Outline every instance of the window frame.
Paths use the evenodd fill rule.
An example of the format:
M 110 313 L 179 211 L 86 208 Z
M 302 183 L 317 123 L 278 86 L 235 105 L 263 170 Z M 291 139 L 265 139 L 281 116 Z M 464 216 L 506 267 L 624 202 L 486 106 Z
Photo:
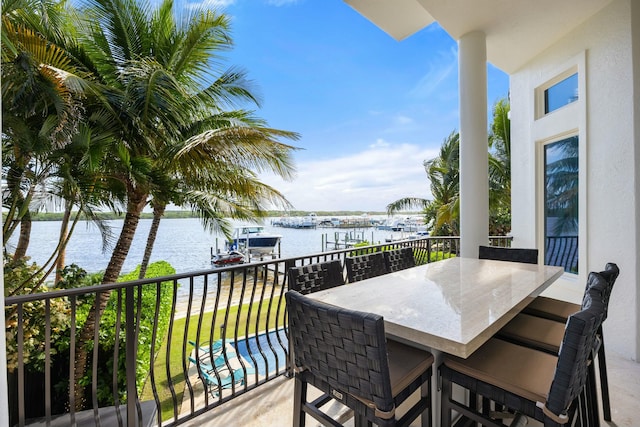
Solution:
M 587 256 L 588 241 L 587 228 L 588 221 L 587 212 L 587 190 L 588 186 L 587 165 L 587 152 L 588 142 L 586 112 L 587 101 L 586 82 L 586 50 L 540 77 L 540 84 L 534 87 L 534 105 L 533 113 L 532 134 L 535 145 L 536 205 L 535 209 L 536 225 L 536 246 L 541 249 L 540 259 L 543 263 L 546 257 L 545 246 L 545 182 L 545 146 L 573 136 L 578 136 L 579 164 L 578 177 L 579 181 L 578 204 L 578 274 L 565 272 L 563 277 L 580 281 L 586 281 L 589 263 Z M 578 90 L 579 96 L 577 100 L 546 114 L 544 112 L 544 91 L 550 87 L 575 73 L 578 73 Z
M 574 65 L 538 86 L 535 88 L 535 119 L 539 119 L 553 114 L 581 101 L 583 95 L 580 84 L 581 76 L 577 65 Z M 546 101 L 545 92 L 557 84 L 574 75 L 574 74 L 578 74 L 578 98 L 575 102 L 568 103 L 560 107 L 549 112 L 546 112 Z

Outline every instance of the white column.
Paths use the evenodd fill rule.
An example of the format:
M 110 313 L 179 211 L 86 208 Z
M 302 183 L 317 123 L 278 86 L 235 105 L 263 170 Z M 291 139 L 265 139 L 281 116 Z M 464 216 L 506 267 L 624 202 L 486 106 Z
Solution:
M 460 218 L 461 256 L 478 258 L 478 246 L 488 244 L 489 209 L 488 202 L 488 178 L 487 89 L 486 38 L 484 32 L 474 31 L 461 37 L 459 41 L 459 85 L 460 107 Z

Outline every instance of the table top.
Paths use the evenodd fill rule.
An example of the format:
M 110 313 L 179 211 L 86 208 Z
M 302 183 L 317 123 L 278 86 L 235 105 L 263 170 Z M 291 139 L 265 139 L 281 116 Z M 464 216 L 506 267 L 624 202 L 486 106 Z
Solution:
M 553 282 L 564 273 L 561 267 L 455 257 L 310 294 L 309 297 L 331 304 L 354 310 L 374 313 L 384 316 L 386 335 L 400 341 L 420 347 L 444 352 L 466 358 L 492 336 Z

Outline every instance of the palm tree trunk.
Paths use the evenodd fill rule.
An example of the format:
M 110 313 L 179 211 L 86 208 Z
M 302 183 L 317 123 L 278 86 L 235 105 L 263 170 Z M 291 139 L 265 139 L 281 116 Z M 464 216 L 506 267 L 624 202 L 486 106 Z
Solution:
M 20 221 L 20 230 L 18 242 L 15 250 L 13 260 L 15 261 L 19 260 L 25 256 L 30 240 L 30 236 L 32 223 L 30 213 L 31 212 L 27 210 L 23 216 Z
M 127 211 L 121 232 L 103 277 L 103 284 L 116 282 L 128 253 L 140 219 L 140 215 L 146 203 L 147 193 L 132 192 L 129 196 Z M 85 399 L 85 389 L 80 384 L 80 380 L 84 376 L 88 359 L 88 352 L 87 343 L 93 340 L 98 315 L 102 315 L 110 297 L 110 292 L 102 292 L 90 310 L 86 321 L 80 332 L 76 345 L 75 353 L 74 380 L 75 388 L 74 393 L 76 410 L 84 409 Z
M 62 271 L 65 265 L 66 245 L 62 243 L 68 241 L 68 225 L 71 213 L 71 209 L 73 205 L 71 202 L 67 202 L 63 216 L 62 221 L 60 232 L 59 243 L 60 248 L 56 262 L 56 269 L 55 284 L 58 284 L 62 279 Z
M 158 232 L 160 222 L 166 208 L 166 204 L 159 203 L 155 202 L 153 205 L 153 219 L 148 236 L 142 262 L 140 268 L 139 279 L 143 279 L 145 277 L 147 268 L 149 263 L 152 251 L 157 235 L 157 230 Z

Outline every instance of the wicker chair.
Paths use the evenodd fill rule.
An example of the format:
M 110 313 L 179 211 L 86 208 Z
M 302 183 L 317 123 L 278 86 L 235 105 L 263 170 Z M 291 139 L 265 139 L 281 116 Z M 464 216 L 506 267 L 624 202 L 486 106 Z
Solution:
M 303 294 L 306 294 L 343 285 L 345 284 L 342 266 L 340 260 L 334 260 L 314 264 L 310 264 L 297 267 L 292 267 L 288 269 L 289 283 L 289 290 L 294 290 Z
M 559 327 L 565 324 L 569 316 L 581 309 L 580 305 L 547 297 L 539 296 L 523 310 L 523 314 L 516 317 L 501 333 L 505 338 L 527 343 L 548 351 L 557 352 L 559 332 Z M 608 385 L 604 340 L 602 327 L 600 327 L 598 333 L 600 340 L 600 345 L 598 351 L 598 364 L 603 412 L 603 416 L 606 421 L 611 421 L 611 410 Z M 604 271 L 600 272 L 607 284 L 602 296 L 605 308 L 605 320 L 608 313 L 608 303 L 614 285 L 619 273 L 619 267 L 614 263 L 608 263 Z M 583 300 L 588 297 L 589 288 L 595 284 L 588 280 Z
M 455 410 L 476 422 L 489 426 L 504 426 L 486 412 L 478 412 L 475 400 L 468 406 L 452 398 L 452 383 L 457 384 L 512 411 L 535 419 L 543 423 L 545 427 L 571 425 L 580 401 L 581 412 L 585 419 L 593 419 L 594 402 L 589 401 L 586 391 L 589 364 L 597 337 L 597 331 L 604 315 L 604 305 L 595 292 L 591 306 L 570 316 L 567 322 L 560 351 L 557 356 L 495 338 L 491 339 L 466 359 L 447 356 L 440 368 L 442 383 L 442 397 L 441 426 L 451 426 L 451 411 Z M 597 273 L 591 273 L 593 281 L 606 281 Z
M 291 290 L 285 294 L 289 317 L 289 328 L 293 351 L 295 377 L 294 410 L 294 426 L 305 426 L 306 413 L 325 425 L 341 425 L 321 409 L 328 402 L 337 401 L 353 410 L 356 426 L 371 423 L 381 426 L 407 426 L 421 414 L 423 425 L 431 425 L 431 383 L 433 356 L 428 352 L 385 339 L 384 320 L 378 315 L 350 310 L 316 301 Z M 414 393 L 420 391 L 420 398 L 399 420 L 396 414 L 396 408 Z M 307 401 L 307 387 L 310 383 L 324 394 L 312 402 Z
M 416 265 L 412 247 L 404 247 L 383 252 L 384 254 L 385 261 L 388 272 L 393 272 L 417 266 Z
M 352 257 L 347 257 L 345 261 L 347 272 L 348 281 L 351 283 L 388 273 L 383 253 L 381 252 L 377 252 L 373 253 Z
M 520 248 L 511 248 L 487 246 L 479 246 L 479 259 L 486 259 L 493 260 L 517 262 L 533 264 L 538 264 L 538 249 Z

